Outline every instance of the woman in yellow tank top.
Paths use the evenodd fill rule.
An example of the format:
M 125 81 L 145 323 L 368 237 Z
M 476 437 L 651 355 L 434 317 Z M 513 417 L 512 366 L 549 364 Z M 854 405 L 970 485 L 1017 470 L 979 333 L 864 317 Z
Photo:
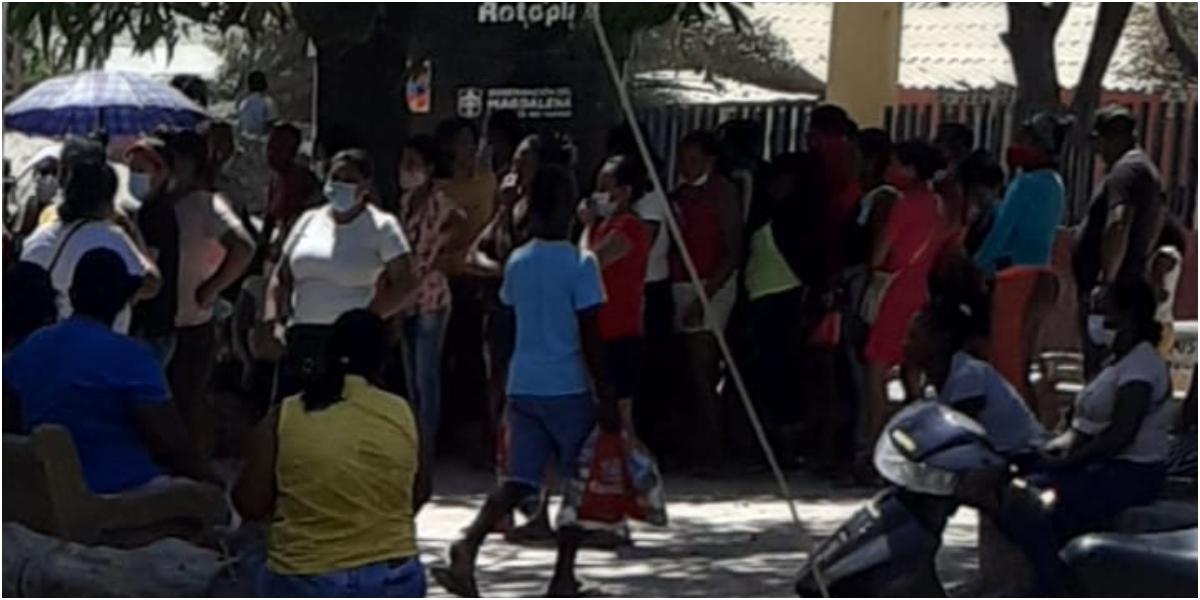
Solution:
M 327 372 L 300 395 L 286 399 L 271 411 L 256 433 L 246 463 L 233 491 L 234 504 L 245 519 L 270 520 L 266 567 L 259 580 L 259 594 L 265 597 L 424 597 L 427 588 L 416 545 L 415 514 L 430 495 L 416 419 L 406 400 L 373 387 L 369 381 L 381 367 L 389 350 L 385 323 L 367 310 L 348 311 L 335 322 L 326 350 Z

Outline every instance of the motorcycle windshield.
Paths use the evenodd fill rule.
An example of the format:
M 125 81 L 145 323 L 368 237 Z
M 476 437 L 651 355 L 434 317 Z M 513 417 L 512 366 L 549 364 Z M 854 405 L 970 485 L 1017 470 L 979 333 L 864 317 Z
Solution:
M 918 402 L 900 411 L 888 424 L 876 444 L 873 462 L 880 475 L 889 482 L 909 491 L 937 496 L 952 496 L 959 478 L 957 473 L 995 463 L 999 459 L 988 443 L 983 428 L 973 420 L 943 405 L 930 402 Z

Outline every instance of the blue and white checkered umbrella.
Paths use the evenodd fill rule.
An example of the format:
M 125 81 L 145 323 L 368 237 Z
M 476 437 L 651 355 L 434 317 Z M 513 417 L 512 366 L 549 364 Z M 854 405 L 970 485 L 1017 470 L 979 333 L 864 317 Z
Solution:
M 34 136 L 61 137 L 71 134 L 86 135 L 101 128 L 111 137 L 136 135 L 148 132 L 161 125 L 177 128 L 191 128 L 208 118 L 203 108 L 172 87 L 145 76 L 126 72 L 88 71 L 54 78 L 42 82 L 13 101 L 4 111 L 4 129 Z

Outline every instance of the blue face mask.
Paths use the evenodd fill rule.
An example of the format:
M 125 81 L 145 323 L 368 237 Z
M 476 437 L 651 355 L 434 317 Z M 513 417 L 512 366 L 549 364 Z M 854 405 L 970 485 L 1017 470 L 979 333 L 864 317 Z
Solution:
M 355 184 L 330 180 L 326 182 L 322 192 L 335 212 L 342 213 L 348 213 L 358 206 L 358 201 L 357 187 Z
M 130 172 L 128 182 L 128 190 L 131 196 L 140 201 L 145 201 L 149 195 L 151 190 L 150 174 L 139 172 Z

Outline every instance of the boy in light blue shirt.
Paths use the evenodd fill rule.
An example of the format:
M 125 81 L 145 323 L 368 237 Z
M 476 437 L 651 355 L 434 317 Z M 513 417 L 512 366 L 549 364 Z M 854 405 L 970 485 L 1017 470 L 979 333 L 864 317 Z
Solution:
M 538 170 L 531 185 L 529 208 L 531 241 L 514 251 L 506 265 L 499 299 L 513 308 L 516 318 L 516 340 L 508 379 L 506 421 L 509 438 L 509 476 L 502 486 L 491 494 L 460 540 L 449 548 L 450 566 L 432 569 L 433 577 L 450 592 L 463 597 L 479 597 L 474 575 L 476 554 L 488 533 L 526 498 L 539 492 L 546 465 L 555 460 L 560 480 L 567 481 L 577 475 L 576 459 L 597 423 L 608 432 L 620 429 L 615 395 L 602 365 L 603 345 L 596 317 L 605 297 L 597 259 L 567 240 L 577 196 L 573 178 L 564 167 L 548 166 Z M 558 529 L 558 557 L 547 597 L 579 597 L 581 587 L 574 574 L 575 559 L 583 534 L 577 526 L 563 526 Z

